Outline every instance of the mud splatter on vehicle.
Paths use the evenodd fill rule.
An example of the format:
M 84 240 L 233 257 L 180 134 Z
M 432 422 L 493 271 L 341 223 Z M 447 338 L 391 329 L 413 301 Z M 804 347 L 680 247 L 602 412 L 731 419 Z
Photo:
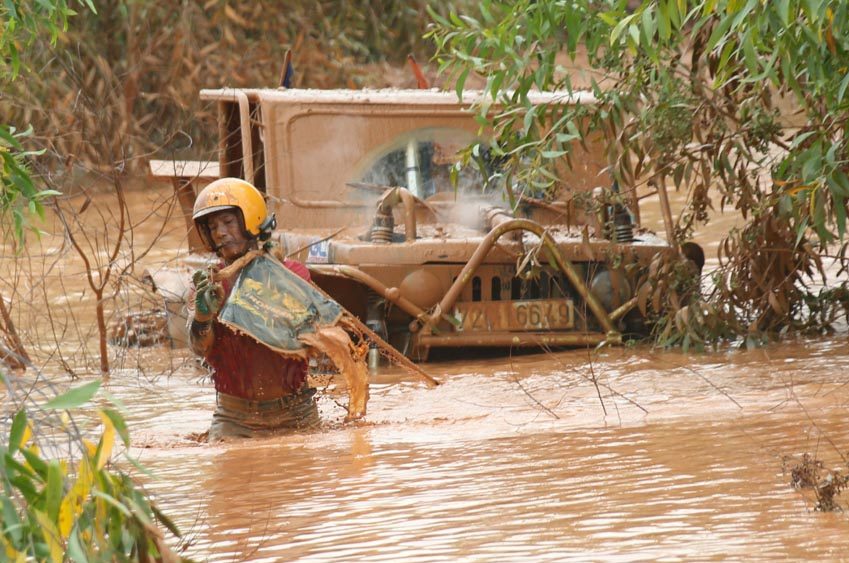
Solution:
M 198 265 L 206 259 L 190 218 L 196 191 L 210 180 L 227 176 L 244 178 L 265 193 L 280 225 L 274 235 L 281 254 L 306 262 L 317 285 L 407 356 L 420 361 L 439 348 L 591 346 L 602 342 L 621 343 L 622 334 L 642 328 L 633 289 L 653 256 L 670 248 L 666 242 L 641 228 L 638 200 L 634 188 L 613 185 L 606 171 L 607 163 L 600 142 L 574 147 L 568 162 L 564 156 L 556 189 L 542 195 L 529 186 L 516 186 L 509 205 L 501 188 L 487 190 L 488 174 L 497 176 L 497 159 L 487 159 L 487 138 L 468 109 L 476 94 L 466 93 L 461 104 L 453 93 L 430 90 L 306 90 L 282 89 L 203 89 L 200 97 L 218 105 L 219 158 L 217 162 L 152 161 L 153 176 L 171 180 L 185 216 L 191 254 L 186 262 Z M 475 142 L 480 143 L 484 172 L 456 168 L 459 151 Z M 531 101 L 542 104 L 593 104 L 590 94 L 538 93 Z M 153 273 L 153 279 L 176 275 L 163 270 Z

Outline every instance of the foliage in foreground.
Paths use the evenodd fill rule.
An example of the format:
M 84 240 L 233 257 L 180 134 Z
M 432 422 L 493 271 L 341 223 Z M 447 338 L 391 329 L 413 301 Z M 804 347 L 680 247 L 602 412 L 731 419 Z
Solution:
M 6 95 L 10 86 L 19 75 L 21 68 L 21 53 L 42 37 L 54 46 L 61 33 L 67 26 L 68 18 L 75 13 L 66 0 L 43 0 L 35 2 L 27 0 L 6 0 L 0 7 L 0 82 Z M 56 195 L 55 191 L 38 189 L 33 183 L 27 164 L 27 159 L 43 153 L 24 150 L 22 139 L 32 134 L 32 128 L 22 131 L 14 126 L 0 121 L 0 201 L 0 235 L 22 241 L 29 213 L 43 219 L 44 210 L 42 203 L 44 199 Z M 92 0 L 82 0 L 81 4 L 94 11 Z M 4 112 L 4 120 L 8 118 L 8 112 Z
M 42 220 L 44 219 L 44 199 L 60 194 L 56 190 L 38 189 L 34 184 L 26 164 L 26 159 L 42 153 L 25 150 L 20 139 L 31 134 L 32 130 L 19 132 L 13 127 L 0 124 L 0 158 L 2 162 L 0 169 L 0 226 L 2 230 L 0 237 L 19 241 L 23 241 L 26 228 L 32 228 L 27 216 L 35 216 Z
M 825 280 L 826 258 L 839 261 L 839 276 L 846 274 L 846 230 L 849 195 L 849 4 L 840 0 L 644 0 L 634 10 L 626 0 L 522 0 L 518 1 L 482 0 L 478 15 L 432 16 L 441 69 L 455 78 L 458 93 L 471 72 L 486 78 L 485 97 L 478 105 L 480 119 L 495 130 L 494 152 L 505 161 L 514 189 L 551 190 L 557 181 L 556 160 L 569 154 L 571 145 L 600 135 L 607 147 L 611 173 L 623 190 L 617 197 L 656 191 L 664 202 L 667 185 L 687 192 L 686 208 L 667 224 L 667 236 L 676 247 L 691 237 L 716 203 L 743 216 L 746 225 L 731 231 L 719 250 L 720 267 L 714 276 L 712 292 L 706 296 L 683 288 L 677 256 L 658 257 L 653 277 L 641 286 L 641 302 L 655 318 L 659 343 L 701 346 L 725 338 L 746 337 L 748 344 L 789 329 L 828 331 L 834 320 L 849 313 L 846 284 L 816 292 L 811 286 Z M 592 89 L 598 103 L 564 107 L 531 106 L 526 96 L 530 90 L 574 89 L 579 77 L 565 67 L 576 62 L 588 69 L 582 85 Z
M 80 562 L 116 560 L 175 561 L 180 560 L 164 542 L 164 536 L 156 524 L 162 524 L 179 538 L 179 531 L 149 500 L 128 475 L 109 464 L 116 435 L 129 447 L 129 435 L 124 420 L 118 412 L 108 409 L 99 411 L 104 430 L 96 445 L 78 435 L 66 413 L 58 434 L 67 438 L 79 451 L 77 463 L 72 467 L 74 456 L 42 455 L 40 445 L 50 445 L 50 439 L 35 440 L 33 436 L 50 427 L 42 415 L 32 424 L 25 407 L 34 388 L 21 391 L 4 373 L 0 372 L 5 388 L 4 405 L 19 409 L 11 421 L 0 419 L 0 426 L 9 428 L 8 440 L 0 445 L 0 558 L 18 562 L 34 560 L 59 563 L 67 559 Z M 54 45 L 73 13 L 66 0 L 6 0 L 0 7 L 0 84 L 14 83 L 20 69 L 21 51 L 45 34 Z M 27 159 L 37 155 L 25 150 L 15 127 L 0 123 L 0 234 L 22 245 L 28 212 L 43 216 L 42 199 L 56 194 L 48 190 L 38 190 L 28 170 Z M 55 398 L 36 410 L 62 410 L 75 408 L 88 401 L 101 385 L 94 382 Z M 81 0 L 80 4 L 94 11 L 92 0 Z M 8 319 L 4 319 L 4 330 L 14 332 Z M 7 312 L 0 294 L 0 310 Z
M 104 429 L 97 444 L 82 438 L 83 449 L 75 465 L 65 459 L 51 459 L 43 454 L 33 434 L 33 426 L 24 410 L 18 411 L 11 424 L 7 443 L 0 446 L 0 479 L 3 489 L 0 497 L 0 554 L 12 561 L 47 561 L 58 563 L 67 560 L 80 562 L 97 561 L 179 561 L 164 541 L 164 537 L 156 524 L 162 524 L 179 538 L 180 532 L 146 497 L 129 476 L 111 465 L 109 460 L 117 437 L 128 447 L 130 442 L 127 427 L 121 415 L 113 409 L 100 409 L 99 414 Z M 101 382 L 94 382 L 72 390 L 44 405 L 47 410 L 76 408 L 94 395 Z

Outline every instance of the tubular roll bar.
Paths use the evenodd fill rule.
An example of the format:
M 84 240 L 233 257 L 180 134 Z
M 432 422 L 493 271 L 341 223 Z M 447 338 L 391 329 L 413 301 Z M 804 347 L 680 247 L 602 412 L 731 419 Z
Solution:
M 633 298 L 613 312 L 609 314 L 590 291 L 570 261 L 562 256 L 553 239 L 539 223 L 525 219 L 508 219 L 504 215 L 493 221 L 498 223 L 486 236 L 439 303 L 428 312 L 423 310 L 401 295 L 397 288 L 389 288 L 372 276 L 351 265 L 310 265 L 310 269 L 320 273 L 345 277 L 362 283 L 412 316 L 411 331 L 420 333 L 419 338 L 422 344 L 439 346 L 486 345 L 594 345 L 604 341 L 621 342 L 621 335 L 613 323 L 636 305 L 636 298 Z M 554 264 L 565 275 L 592 312 L 604 330 L 604 334 L 593 333 L 571 334 L 525 334 L 518 333 L 506 335 L 457 335 L 445 336 L 433 335 L 434 327 L 454 305 L 462 292 L 499 238 L 508 233 L 520 230 L 529 231 L 539 236 L 543 243 L 549 262 Z M 458 344 L 452 344 L 453 339 L 457 339 Z M 421 328 L 416 330 L 418 324 Z
M 488 233 L 442 299 L 432 310 L 422 328 L 423 333 L 428 334 L 444 313 L 453 307 L 462 291 L 472 278 L 484 259 L 500 237 L 507 233 L 518 230 L 525 230 L 536 234 L 542 241 L 550 263 L 555 264 L 585 301 L 605 332 L 613 339 L 621 338 L 610 317 L 604 308 L 592 294 L 570 261 L 562 256 L 554 241 L 545 229 L 538 223 L 525 219 L 508 219 L 501 222 Z
M 239 107 L 241 136 L 243 153 L 243 166 L 246 181 L 252 185 L 254 184 L 254 175 L 255 177 L 250 116 L 250 109 L 248 97 L 246 93 L 240 90 L 235 90 L 234 94 L 238 102 Z

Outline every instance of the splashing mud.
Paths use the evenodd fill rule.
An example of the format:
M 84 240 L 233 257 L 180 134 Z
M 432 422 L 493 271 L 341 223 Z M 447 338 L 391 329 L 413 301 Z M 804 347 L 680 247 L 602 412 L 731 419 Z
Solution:
M 346 382 L 349 395 L 348 413 L 345 421 L 360 419 L 366 414 L 366 406 L 368 399 L 368 377 L 367 368 L 362 354 L 358 352 L 347 332 L 339 327 L 322 327 L 311 333 L 307 333 L 300 336 L 300 341 L 304 344 L 329 356 L 337 369 L 343 376 Z

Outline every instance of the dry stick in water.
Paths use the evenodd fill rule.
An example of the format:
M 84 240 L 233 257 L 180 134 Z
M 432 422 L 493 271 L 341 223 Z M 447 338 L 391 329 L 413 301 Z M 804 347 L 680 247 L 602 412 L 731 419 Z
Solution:
M 516 375 L 516 373 L 513 362 L 512 351 L 511 347 L 510 354 L 510 368 L 512 376 L 512 380 L 528 398 L 545 411 L 555 418 L 559 420 L 560 418 L 554 411 L 542 403 L 527 390 Z
M 789 392 L 795 402 L 802 411 L 807 419 L 827 442 L 831 445 L 834 450 L 841 458 L 843 462 L 849 465 L 849 459 L 842 453 L 840 449 L 832 440 L 819 426 L 816 421 L 812 418 L 807 409 L 800 400 L 796 394 L 792 383 L 789 387 Z
M 671 365 L 675 367 L 679 367 L 689 372 L 698 377 L 722 395 L 724 396 L 740 409 L 743 409 L 742 405 L 727 392 L 718 385 L 713 382 L 706 376 L 701 373 L 697 370 L 690 366 L 673 364 L 667 361 L 667 365 Z M 654 355 L 652 356 L 653 361 L 665 361 Z
M 721 394 L 731 401 L 735 405 L 740 409 L 743 409 L 739 402 L 735 400 L 732 396 L 720 387 L 712 382 L 707 377 L 703 375 L 693 368 L 689 366 L 681 366 L 686 370 L 692 373 L 704 381 Z
M 589 367 L 592 381 L 597 392 L 598 397 L 603 410 L 604 415 L 607 416 L 607 412 L 599 386 L 598 382 L 593 366 L 591 351 L 587 347 L 587 354 L 589 362 Z
M 592 354 L 589 348 L 587 348 L 587 355 L 589 363 L 590 373 L 590 379 L 594 386 L 602 408 L 605 418 L 608 414 L 605 406 L 596 375 L 594 371 L 592 359 Z M 587 308 L 586 301 L 584 301 L 583 310 L 584 319 L 587 315 Z
M 343 308 L 345 315 L 342 322 L 350 324 L 354 329 L 363 333 L 373 342 L 381 348 L 382 352 L 410 373 L 421 378 L 427 383 L 429 387 L 439 386 L 441 382 L 429 375 L 389 344 L 352 314 Z M 323 293 L 323 289 L 317 288 Z
M 576 370 L 570 370 L 584 380 L 591 382 L 598 388 L 599 386 L 603 387 L 614 396 L 621 398 L 633 406 L 648 414 L 649 411 L 634 400 L 619 392 L 614 389 L 609 385 L 603 382 L 599 382 L 597 378 L 588 376 Z M 552 356 L 562 368 L 567 367 L 558 359 L 552 355 Z

